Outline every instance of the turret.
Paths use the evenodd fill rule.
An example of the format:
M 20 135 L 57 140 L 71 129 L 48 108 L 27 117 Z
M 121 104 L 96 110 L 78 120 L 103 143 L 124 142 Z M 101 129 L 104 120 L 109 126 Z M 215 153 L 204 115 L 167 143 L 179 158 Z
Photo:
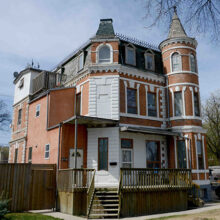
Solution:
M 171 122 L 170 126 L 174 128 L 179 128 L 182 126 L 201 126 L 200 109 L 200 102 L 198 74 L 197 64 L 196 57 L 196 52 L 197 42 L 194 38 L 188 37 L 175 10 L 170 27 L 168 38 L 160 44 L 160 48 L 162 52 L 162 56 L 164 68 L 164 72 L 167 77 L 167 84 L 169 91 L 169 109 L 170 109 L 168 117 L 169 117 Z

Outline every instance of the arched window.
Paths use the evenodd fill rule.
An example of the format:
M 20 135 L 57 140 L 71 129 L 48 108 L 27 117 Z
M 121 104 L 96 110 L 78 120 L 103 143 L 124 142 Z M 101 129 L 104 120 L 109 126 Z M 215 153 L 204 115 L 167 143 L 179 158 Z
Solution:
M 193 72 L 197 72 L 196 69 L 196 63 L 195 56 L 192 54 L 190 54 L 190 63 L 191 71 Z
M 134 65 L 135 67 L 136 63 L 136 53 L 135 48 L 134 46 L 129 44 L 129 45 L 126 46 L 125 57 L 126 57 L 125 62 L 126 60 L 126 64 Z
M 175 52 L 176 53 L 173 53 L 171 57 L 172 67 L 172 72 L 180 71 L 181 69 L 181 57 L 179 53 Z
M 154 56 L 153 52 L 149 51 L 147 51 L 147 53 L 146 51 L 144 55 L 145 57 L 145 69 L 150 70 L 154 71 L 153 70 L 155 69 Z
M 99 49 L 99 51 L 98 62 L 101 63 L 110 63 L 111 57 L 110 50 L 109 46 L 105 45 L 103 46 Z

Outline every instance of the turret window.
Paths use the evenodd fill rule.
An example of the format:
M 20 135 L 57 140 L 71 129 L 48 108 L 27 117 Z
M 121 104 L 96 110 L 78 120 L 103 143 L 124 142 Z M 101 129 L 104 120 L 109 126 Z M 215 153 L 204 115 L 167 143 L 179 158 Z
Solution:
M 183 107 L 182 96 L 182 92 L 175 92 L 174 95 L 174 115 L 177 116 L 182 116 L 183 112 Z
M 133 46 L 129 45 L 126 47 L 126 63 L 132 65 L 136 65 L 136 61 L 135 48 Z
M 100 63 L 110 63 L 111 59 L 111 56 L 110 51 L 111 53 L 109 46 L 106 45 L 102 46 L 99 50 L 99 57 L 98 55 L 99 59 L 98 58 L 99 62 Z
M 190 54 L 190 67 L 192 72 L 197 72 L 196 66 L 196 62 L 195 57 L 193 54 Z
M 197 92 L 195 92 L 194 95 L 194 112 L 195 116 L 200 116 L 200 110 L 199 101 L 199 97 Z
M 181 57 L 179 53 L 175 52 L 176 53 L 173 53 L 171 57 L 172 67 L 172 72 L 180 71 L 181 69 Z
M 203 153 L 202 145 L 202 141 L 197 141 L 196 143 L 197 147 L 196 145 L 197 149 L 198 164 L 198 169 L 204 169 Z

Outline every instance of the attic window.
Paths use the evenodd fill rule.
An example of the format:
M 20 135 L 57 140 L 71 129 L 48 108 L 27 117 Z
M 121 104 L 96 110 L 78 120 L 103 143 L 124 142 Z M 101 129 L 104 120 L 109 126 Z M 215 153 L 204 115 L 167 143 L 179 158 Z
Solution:
M 145 53 L 145 69 L 150 70 L 154 70 L 155 69 L 154 60 L 154 54 L 153 54 L 149 52 Z
M 105 45 L 100 48 L 98 54 L 99 52 L 98 61 L 100 63 L 110 63 L 110 50 L 109 46 Z
M 136 61 L 135 48 L 133 46 L 129 45 L 126 47 L 126 63 L 132 65 L 136 65 Z
M 20 81 L 19 86 L 18 86 L 21 90 L 23 88 L 24 84 L 24 79 L 23 77 Z
M 78 58 L 78 71 L 82 70 L 84 65 L 84 57 L 83 53 L 81 53 Z

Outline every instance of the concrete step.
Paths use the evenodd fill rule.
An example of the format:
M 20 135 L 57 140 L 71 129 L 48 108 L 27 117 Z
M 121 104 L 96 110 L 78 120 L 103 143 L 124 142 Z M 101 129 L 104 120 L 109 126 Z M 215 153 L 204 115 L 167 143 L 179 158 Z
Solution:
M 118 217 L 118 214 L 90 214 L 89 218 L 99 218 L 108 217 L 109 218 L 114 217 Z

